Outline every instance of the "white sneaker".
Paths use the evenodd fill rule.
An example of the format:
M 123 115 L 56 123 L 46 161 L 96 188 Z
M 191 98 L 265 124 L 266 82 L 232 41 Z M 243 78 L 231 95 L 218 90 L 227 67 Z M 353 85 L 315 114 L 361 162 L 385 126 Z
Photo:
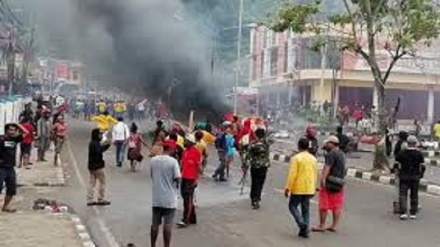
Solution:
M 410 215 L 409 218 L 414 220 L 415 219 L 418 217 L 415 215 Z
M 401 214 L 400 217 L 401 220 L 404 220 L 408 219 L 408 215 L 406 214 Z

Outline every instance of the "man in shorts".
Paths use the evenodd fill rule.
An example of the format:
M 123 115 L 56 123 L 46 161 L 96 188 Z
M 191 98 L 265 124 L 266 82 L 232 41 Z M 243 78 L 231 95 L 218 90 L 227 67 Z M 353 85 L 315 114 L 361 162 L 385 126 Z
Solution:
M 13 196 L 15 196 L 17 187 L 16 180 L 15 165 L 16 167 L 16 152 L 18 144 L 23 141 L 23 136 L 29 133 L 21 124 L 9 123 L 5 125 L 5 135 L 0 138 L 0 191 L 2 191 L 3 184 L 7 185 L 6 186 L 6 190 L 4 202 L 2 209 L 2 212 L 8 212 L 12 213 L 16 211 L 15 209 L 11 209 L 9 205 L 12 200 Z
M 151 246 L 155 247 L 157 238 L 159 233 L 159 228 L 162 223 L 164 224 L 163 231 L 164 246 L 169 247 L 171 242 L 171 233 L 174 221 L 175 213 L 177 206 L 177 191 L 181 176 L 180 168 L 176 159 L 171 156 L 172 148 L 167 145 L 164 145 L 160 153 L 152 158 L 150 164 L 150 170 L 152 181 L 152 211 L 153 211 L 151 231 Z
M 345 155 L 339 148 L 339 139 L 335 136 L 329 136 L 325 142 L 324 149 L 328 152 L 325 157 L 325 165 L 321 177 L 319 196 L 319 208 L 320 222 L 318 226 L 312 228 L 312 231 L 318 232 L 322 232 L 326 231 L 335 232 L 341 215 L 344 201 L 344 191 L 345 163 Z M 326 228 L 326 220 L 328 211 L 331 211 L 333 215 L 333 222 L 331 226 Z

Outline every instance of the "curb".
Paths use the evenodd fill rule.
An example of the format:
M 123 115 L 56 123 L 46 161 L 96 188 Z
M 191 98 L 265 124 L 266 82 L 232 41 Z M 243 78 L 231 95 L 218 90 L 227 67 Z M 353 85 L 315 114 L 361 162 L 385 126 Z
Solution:
M 371 173 L 373 172 L 364 171 L 360 169 L 352 168 L 346 168 L 346 176 L 350 178 L 354 178 L 360 180 L 369 181 L 378 183 L 386 185 L 396 185 L 395 179 L 393 176 L 383 175 L 378 175 Z M 440 186 L 436 184 L 431 183 L 425 179 L 421 179 L 419 187 L 419 191 L 421 191 L 433 195 L 440 196 Z M 270 159 L 274 161 L 278 161 L 284 163 L 290 163 L 290 157 L 285 155 L 274 153 L 270 153 Z M 321 169 L 325 165 L 322 163 L 318 163 L 318 168 Z M 435 160 L 430 160 L 436 162 L 436 165 L 440 163 Z
M 421 152 L 423 153 L 424 157 L 440 157 L 440 151 L 430 150 L 425 150 Z
M 71 213 L 69 213 L 70 220 L 75 224 L 75 228 L 77 233 L 79 237 L 82 242 L 82 245 L 85 247 L 97 247 L 91 239 L 91 237 L 86 227 L 82 222 L 80 218 L 75 214 Z

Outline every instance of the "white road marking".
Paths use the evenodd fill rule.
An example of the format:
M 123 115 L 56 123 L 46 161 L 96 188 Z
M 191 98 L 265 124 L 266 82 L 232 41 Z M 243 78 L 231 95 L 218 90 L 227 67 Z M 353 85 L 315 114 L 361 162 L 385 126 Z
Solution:
M 97 216 L 97 221 L 100 231 L 105 234 L 104 235 L 109 247 L 117 247 L 121 246 L 117 243 L 116 239 L 107 226 L 101 217 L 100 211 L 95 207 L 93 207 L 93 209 Z M 81 186 L 85 190 L 87 190 L 87 186 L 85 182 L 85 180 L 80 171 L 76 160 L 72 151 L 70 142 L 68 142 L 67 149 L 78 180 Z

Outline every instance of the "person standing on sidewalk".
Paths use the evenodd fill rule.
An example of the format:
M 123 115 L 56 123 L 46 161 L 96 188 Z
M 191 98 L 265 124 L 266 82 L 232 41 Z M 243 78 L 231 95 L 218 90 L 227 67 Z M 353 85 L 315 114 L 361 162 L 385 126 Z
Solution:
M 292 158 L 290 164 L 290 168 L 285 188 L 284 194 L 286 198 L 290 196 L 289 205 L 289 210 L 296 222 L 299 228 L 298 237 L 309 238 L 310 204 L 310 200 L 316 192 L 316 185 L 318 180 L 317 165 L 317 159 L 308 152 L 309 146 L 308 139 L 302 138 L 298 142 L 298 149 L 299 153 Z M 298 206 L 302 207 L 300 213 Z
M 408 191 L 410 191 L 410 219 L 416 219 L 416 215 L 418 210 L 418 193 L 420 181 L 425 171 L 423 154 L 418 150 L 416 148 L 418 141 L 415 136 L 412 135 L 407 138 L 407 148 L 399 153 L 396 158 L 396 162 L 400 165 L 399 172 L 399 176 L 400 180 L 399 185 L 399 195 L 400 217 L 401 220 L 405 220 L 408 219 Z
M 321 176 L 319 196 L 319 210 L 320 222 L 318 226 L 312 228 L 312 231 L 318 232 L 322 232 L 326 230 L 331 232 L 335 232 L 341 216 L 344 200 L 344 189 L 343 189 L 345 182 L 344 178 L 345 176 L 345 155 L 339 148 L 339 139 L 335 136 L 329 136 L 324 143 L 324 149 L 328 152 L 325 157 L 325 165 Z M 333 213 L 333 223 L 330 227 L 326 228 L 326 218 L 329 210 Z
M 122 121 L 124 120 L 122 116 L 117 117 L 118 123 L 113 126 L 112 135 L 112 139 L 114 144 L 116 148 L 116 163 L 118 167 L 122 167 L 122 166 L 124 159 L 125 150 L 127 142 L 130 136 L 130 132 L 128 126 Z
M 31 122 L 31 118 L 29 118 L 25 117 L 22 121 L 22 125 L 28 132 L 28 133 L 24 135 L 24 138 L 20 145 L 20 152 L 21 150 L 20 158 L 20 162 L 18 167 L 21 168 L 22 166 L 26 169 L 29 169 L 31 152 L 32 148 L 32 144 L 34 140 L 35 133 L 35 129 L 32 123 Z
M 55 166 L 59 165 L 58 164 L 60 153 L 61 155 L 62 148 L 67 137 L 67 124 L 64 120 L 64 118 L 62 115 L 58 115 L 58 116 L 52 130 L 53 132 L 53 137 L 55 146 L 54 165 Z
M 177 191 L 181 176 L 180 168 L 176 159 L 171 156 L 174 148 L 165 144 L 163 147 L 163 151 L 151 159 L 150 166 L 150 170 L 152 181 L 152 209 L 153 213 L 151 229 L 151 246 L 155 247 L 159 232 L 159 228 L 162 223 L 164 224 L 163 229 L 164 246 L 169 247 L 171 242 L 172 229 L 175 216 L 175 212 L 177 207 Z
M 195 210 L 194 199 L 194 194 L 198 184 L 199 175 L 201 170 L 201 155 L 199 151 L 195 145 L 195 138 L 192 134 L 186 135 L 186 148 L 183 153 L 182 162 L 182 171 L 181 194 L 183 201 L 184 211 L 182 220 L 178 224 L 178 226 L 183 228 L 191 224 L 197 224 L 197 219 Z
M 270 144 L 268 140 L 266 140 L 266 132 L 262 129 L 257 129 L 255 132 L 256 139 L 249 145 L 248 149 L 248 153 L 246 156 L 246 160 L 245 164 L 250 166 L 251 182 L 251 189 L 250 193 L 251 203 L 254 210 L 256 210 L 260 208 L 261 195 L 266 178 L 267 172 L 270 165 L 269 152 Z M 246 166 L 243 170 L 245 171 L 247 168 Z
M 12 213 L 16 211 L 16 210 L 9 207 L 9 205 L 16 193 L 17 188 L 15 167 L 16 165 L 16 151 L 18 143 L 22 142 L 25 135 L 29 133 L 27 129 L 22 126 L 23 125 L 13 123 L 9 123 L 5 125 L 5 135 L 0 138 L 0 191 L 2 191 L 3 185 L 4 183 L 6 187 L 6 191 L 4 201 L 2 208 L 2 212 L 8 212 Z
M 42 117 L 38 120 L 37 125 L 37 129 L 38 151 L 38 161 L 43 162 L 43 161 L 47 161 L 45 158 L 45 154 L 50 148 L 52 126 L 52 124 L 50 120 L 51 114 L 50 110 L 46 109 L 45 108 L 42 112 Z
M 88 157 L 88 168 L 90 175 L 89 186 L 87 198 L 87 205 L 89 206 L 98 205 L 103 206 L 110 205 L 110 202 L 105 200 L 106 179 L 105 168 L 105 162 L 103 158 L 103 154 L 111 145 L 109 139 L 102 143 L 102 135 L 101 130 L 97 128 L 92 130 L 91 135 L 91 140 L 89 144 Z M 97 182 L 99 182 L 98 193 L 98 200 L 96 203 L 94 200 L 95 188 Z

